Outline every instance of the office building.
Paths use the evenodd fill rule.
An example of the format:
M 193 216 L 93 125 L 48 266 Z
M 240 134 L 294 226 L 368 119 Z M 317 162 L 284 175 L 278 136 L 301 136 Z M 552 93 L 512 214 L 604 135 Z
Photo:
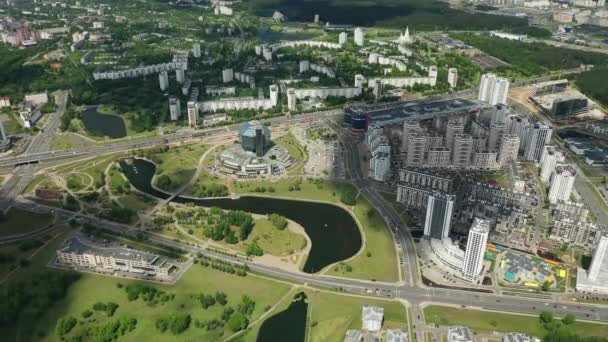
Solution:
M 355 45 L 360 46 L 364 46 L 364 36 L 365 34 L 362 28 L 358 27 L 354 29 L 354 41 Z
M 450 231 L 455 199 L 455 196 L 438 192 L 434 192 L 428 199 L 425 223 L 424 228 L 424 236 L 429 239 L 444 239 L 448 237 Z
M 569 201 L 573 186 L 576 175 L 576 171 L 572 167 L 568 165 L 563 163 L 559 163 L 555 168 L 551 181 L 548 197 L 551 203 L 556 203 L 559 201 Z
M 577 291 L 582 291 L 590 293 L 597 293 L 608 294 L 608 235 L 603 232 L 597 240 L 588 272 L 581 268 L 578 269 L 577 276 Z
M 525 135 L 526 136 L 525 141 L 524 155 L 524 159 L 530 161 L 539 162 L 543 153 L 545 145 L 549 143 L 551 138 L 553 129 L 551 126 L 538 122 L 527 127 Z
M 189 101 L 187 104 L 187 108 L 188 120 L 189 126 L 194 127 L 196 127 L 198 122 L 198 106 L 197 102 L 193 101 Z
M 296 109 L 297 102 L 295 90 L 292 88 L 291 88 L 287 90 L 288 110 L 291 111 L 297 110 Z
M 240 126 L 239 134 L 241 141 L 241 146 L 244 151 L 254 152 L 257 156 L 262 156 L 272 143 L 269 128 L 258 121 L 254 120 L 254 121 L 245 122 Z
M 563 153 L 557 149 L 557 147 L 553 145 L 546 145 L 543 152 L 540 163 L 540 178 L 545 184 L 549 184 L 552 175 L 558 163 L 565 162 L 565 157 Z
M 467 134 L 456 134 L 455 140 L 452 165 L 458 168 L 466 168 L 470 166 L 471 161 L 471 157 L 473 149 L 473 139 L 471 135 Z
M 167 89 L 169 85 L 169 80 L 168 75 L 166 71 L 163 71 L 159 73 L 159 84 L 161 91 L 163 91 Z
M 509 87 L 509 81 L 506 79 L 497 77 L 495 74 L 490 73 L 482 75 L 478 96 L 478 100 L 485 102 L 491 105 L 502 104 L 506 104 Z
M 348 34 L 345 32 L 341 32 L 338 37 L 339 43 L 340 45 L 348 43 L 347 42 L 348 38 Z
M 517 161 L 517 158 L 519 149 L 520 141 L 518 136 L 509 134 L 504 134 L 502 138 L 499 150 L 497 163 L 501 167 L 505 167 L 508 163 Z
M 229 68 L 222 70 L 222 82 L 225 83 L 229 83 L 233 81 L 234 79 L 234 73 L 233 69 Z
M 486 250 L 486 243 L 488 238 L 490 226 L 489 225 L 489 221 L 476 218 L 475 219 L 468 235 L 467 247 L 466 247 L 462 272 L 463 274 L 463 278 L 474 283 L 477 280 L 482 270 L 484 257 Z
M 455 68 L 449 68 L 448 73 L 448 78 L 447 80 L 450 87 L 451 88 L 455 88 L 457 87 L 458 75 L 458 70 Z
M 170 97 L 169 99 L 170 119 L 172 121 L 177 121 L 181 114 L 181 105 L 179 99 L 175 97 Z

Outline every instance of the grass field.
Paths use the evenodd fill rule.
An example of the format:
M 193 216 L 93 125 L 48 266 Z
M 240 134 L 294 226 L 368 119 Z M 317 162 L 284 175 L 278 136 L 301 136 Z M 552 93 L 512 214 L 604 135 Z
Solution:
M 83 138 L 73 134 L 69 133 L 63 133 L 54 137 L 51 147 L 51 150 L 56 151 L 60 150 L 73 149 L 77 149 L 86 148 L 93 143 L 87 141 Z
M 195 173 L 199 161 L 201 157 L 207 150 L 209 146 L 203 145 L 187 145 L 189 146 L 180 147 L 168 150 L 167 152 L 154 154 L 153 157 L 153 161 L 157 164 L 156 177 L 155 179 L 158 180 L 158 176 L 167 175 L 171 180 L 171 184 L 162 190 L 173 191 L 188 183 Z
M 44 341 L 60 341 L 54 331 L 56 322 L 60 317 L 71 316 L 86 323 L 79 323 L 69 335 L 68 339 L 85 331 L 88 327 L 109 321 L 105 314 L 96 312 L 89 318 L 94 318 L 94 323 L 83 319 L 82 312 L 87 309 L 92 310 L 92 305 L 97 302 L 112 302 L 120 305 L 112 318 L 132 317 L 137 319 L 137 328 L 121 339 L 127 341 L 176 341 L 189 340 L 216 341 L 232 333 L 226 328 L 220 328 L 210 331 L 196 327 L 192 324 L 183 334 L 176 336 L 168 332 L 161 334 L 155 327 L 156 319 L 175 312 L 191 313 L 192 319 L 209 320 L 219 317 L 224 307 L 218 304 L 205 309 L 191 295 L 214 294 L 219 290 L 227 295 L 228 305 L 235 309 L 237 304 L 241 302 L 242 295 L 249 295 L 256 303 L 251 319 L 255 319 L 261 315 L 267 306 L 271 305 L 289 291 L 290 286 L 250 275 L 240 277 L 194 264 L 175 285 L 164 285 L 146 282 L 140 282 L 92 274 L 84 274 L 76 283 L 71 286 L 65 299 L 48 308 L 44 316 L 34 322 L 25 317 L 16 325 L 0 332 L 8 340 L 14 340 L 17 333 L 22 341 L 34 340 L 34 336 Z M 174 299 L 162 304 L 150 305 L 142 300 L 128 301 L 125 289 L 117 287 L 119 282 L 124 285 L 138 283 L 154 287 L 175 295 Z M 49 270 L 45 266 L 64 239 L 58 238 L 46 247 L 32 260 L 32 264 L 17 276 L 13 281 L 32 281 L 41 272 Z
M 509 188 L 510 184 L 508 176 L 504 173 L 500 174 L 482 174 L 474 176 L 474 180 L 481 183 L 485 183 L 489 181 L 494 181 L 498 183 L 502 188 Z
M 292 157 L 296 159 L 296 161 L 288 170 L 288 175 L 296 175 L 300 174 L 302 169 L 306 163 L 308 155 L 304 148 L 298 141 L 292 133 L 288 133 L 275 139 L 275 142 L 286 149 Z
M 6 215 L 0 222 L 0 236 L 8 236 L 10 235 L 27 233 L 43 227 L 51 223 L 53 219 L 51 215 L 39 214 L 15 208 L 11 208 Z
M 107 174 L 109 181 L 109 186 L 112 192 L 118 192 L 126 190 L 130 188 L 130 184 L 126 178 L 125 178 L 117 165 L 113 165 L 109 170 Z
M 405 307 L 401 303 L 394 301 L 388 301 L 335 294 L 322 291 L 308 289 L 304 291 L 306 293 L 308 305 L 308 312 L 310 316 L 308 329 L 309 341 L 321 342 L 330 341 L 343 341 L 345 334 L 348 329 L 361 329 L 361 314 L 363 305 L 367 304 L 384 307 L 384 316 L 383 329 L 392 328 L 407 328 L 406 311 Z M 262 323 L 252 326 L 250 331 L 237 341 L 242 341 L 251 342 L 255 341 L 260 327 Z M 286 309 L 292 301 L 286 300 L 271 313 L 270 317 Z
M 256 219 L 254 229 L 245 242 L 246 245 L 254 241 L 265 251 L 263 252 L 278 256 L 283 256 L 292 254 L 306 247 L 306 238 L 300 234 L 292 232 L 287 228 L 280 230 L 273 226 L 269 219 Z
M 429 306 L 424 309 L 425 318 L 427 323 L 433 323 L 441 325 L 465 325 L 471 328 L 474 332 L 481 333 L 488 333 L 494 331 L 503 331 L 501 332 L 516 331 L 543 338 L 547 332 L 541 324 L 538 317 L 466 309 L 438 306 Z M 608 325 L 583 322 L 575 322 L 572 327 L 576 333 L 582 336 L 596 336 L 603 337 L 608 336 Z
M 240 194 L 265 195 L 291 198 L 296 199 L 304 199 L 324 201 L 336 203 L 339 202 L 341 191 L 346 188 L 351 188 L 351 186 L 318 179 L 309 179 L 297 178 L 295 179 L 284 179 L 276 182 L 266 181 L 236 182 L 233 187 L 234 192 Z M 289 191 L 290 186 L 294 187 L 297 183 L 301 189 Z M 266 192 L 256 192 L 255 188 L 265 188 Z M 269 191 L 270 188 L 274 188 L 274 192 Z
M 350 260 L 331 267 L 326 272 L 326 274 L 361 279 L 375 279 L 379 281 L 394 282 L 399 280 L 397 264 L 398 265 L 394 243 L 392 239 L 390 231 L 379 214 L 365 198 L 359 197 L 354 208 L 354 212 L 362 227 L 365 238 L 364 250 Z M 353 267 L 351 272 L 346 271 L 346 266 Z
M 158 203 L 155 199 L 145 195 L 138 193 L 132 192 L 127 195 L 120 197 L 118 200 L 122 205 L 126 207 L 137 211 L 142 210 L 144 211 L 152 208 Z

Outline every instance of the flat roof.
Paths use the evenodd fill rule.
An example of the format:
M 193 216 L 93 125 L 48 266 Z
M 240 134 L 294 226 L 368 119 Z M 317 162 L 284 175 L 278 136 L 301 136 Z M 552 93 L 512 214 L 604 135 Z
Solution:
M 429 118 L 436 116 L 447 115 L 457 113 L 464 113 L 479 110 L 482 106 L 477 102 L 471 100 L 460 98 L 454 99 L 428 100 L 430 99 L 396 102 L 383 104 L 365 105 L 357 105 L 346 108 L 345 111 L 353 115 L 368 115 L 370 122 L 374 122 L 378 125 L 384 125 L 401 122 L 407 120 L 417 120 Z

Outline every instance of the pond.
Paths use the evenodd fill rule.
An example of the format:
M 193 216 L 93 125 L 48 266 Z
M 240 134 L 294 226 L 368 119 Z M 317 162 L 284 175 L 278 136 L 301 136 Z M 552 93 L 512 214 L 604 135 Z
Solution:
M 127 131 L 124 120 L 120 117 L 115 115 L 104 114 L 97 111 L 97 107 L 89 107 L 82 112 L 82 120 L 86 130 L 95 135 L 106 136 L 113 139 L 119 138 L 123 138 L 127 136 Z
M 358 227 L 352 216 L 343 208 L 330 204 L 273 198 L 248 196 L 244 196 L 237 199 L 224 198 L 210 199 L 194 199 L 178 197 L 173 201 L 180 203 L 194 203 L 201 206 L 208 207 L 216 206 L 228 210 L 240 210 L 262 215 L 274 213 L 284 216 L 298 223 L 304 228 L 312 243 L 311 249 L 302 271 L 309 273 L 318 272 L 330 264 L 350 258 L 358 252 L 362 245 L 362 238 Z M 167 194 L 155 189 L 151 186 L 151 181 L 156 169 L 155 164 L 143 159 L 135 159 L 131 162 L 121 161 L 121 167 L 125 175 L 136 189 L 162 199 L 168 198 Z
M 294 297 L 294 299 L 287 309 L 276 314 L 265 320 L 261 326 L 257 337 L 257 341 L 269 342 L 276 341 L 278 342 L 289 341 L 297 342 L 306 340 L 305 339 L 307 308 L 308 306 L 305 293 L 301 292 Z

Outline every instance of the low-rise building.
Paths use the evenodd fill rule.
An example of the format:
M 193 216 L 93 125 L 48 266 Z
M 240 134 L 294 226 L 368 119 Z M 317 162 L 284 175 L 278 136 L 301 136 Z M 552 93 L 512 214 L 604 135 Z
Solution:
M 69 265 L 91 268 L 150 275 L 162 277 L 168 277 L 173 265 L 169 263 L 166 259 L 150 253 L 122 247 L 118 246 L 112 246 L 108 247 L 88 240 L 78 235 L 75 235 L 67 240 L 64 244 L 62 248 L 57 251 L 57 256 L 56 261 L 58 264 Z
M 450 326 L 448 327 L 447 338 L 448 342 L 473 342 L 473 336 L 469 328 L 464 326 Z
M 381 330 L 383 322 L 384 311 L 382 307 L 380 307 L 364 304 L 362 310 L 362 329 L 368 331 L 377 332 Z

